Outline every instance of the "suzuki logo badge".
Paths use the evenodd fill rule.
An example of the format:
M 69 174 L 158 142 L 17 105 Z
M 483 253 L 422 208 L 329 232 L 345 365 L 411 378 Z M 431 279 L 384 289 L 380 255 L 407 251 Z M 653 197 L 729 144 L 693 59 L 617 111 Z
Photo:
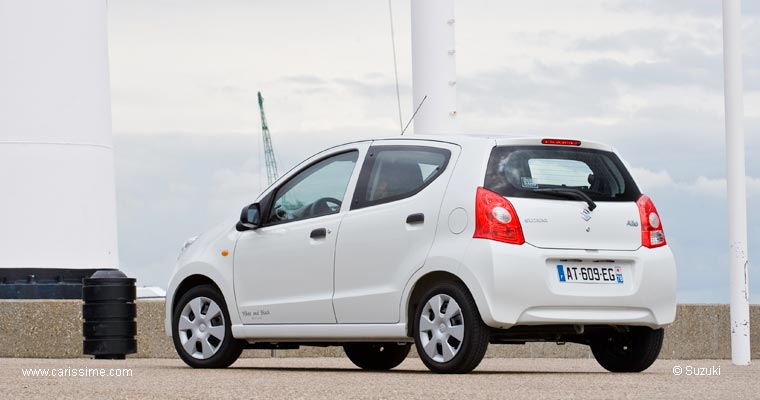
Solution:
M 581 212 L 581 215 L 584 221 L 589 221 L 591 218 L 591 211 L 588 211 L 590 210 L 584 208 Z

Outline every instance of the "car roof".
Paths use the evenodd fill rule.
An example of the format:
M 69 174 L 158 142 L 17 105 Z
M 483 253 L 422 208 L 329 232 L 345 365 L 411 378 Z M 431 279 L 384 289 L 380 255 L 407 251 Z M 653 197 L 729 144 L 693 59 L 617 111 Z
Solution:
M 546 138 L 557 139 L 576 140 L 576 139 L 554 136 L 536 136 L 512 134 L 482 135 L 461 134 L 459 135 L 420 135 L 398 136 L 384 137 L 375 139 L 372 141 L 397 140 L 418 140 L 450 143 L 462 146 L 472 145 L 481 146 L 489 142 L 497 146 L 520 145 L 544 145 L 540 142 Z M 612 146 L 597 142 L 585 140 L 580 140 L 581 143 L 579 147 L 608 151 L 614 151 Z

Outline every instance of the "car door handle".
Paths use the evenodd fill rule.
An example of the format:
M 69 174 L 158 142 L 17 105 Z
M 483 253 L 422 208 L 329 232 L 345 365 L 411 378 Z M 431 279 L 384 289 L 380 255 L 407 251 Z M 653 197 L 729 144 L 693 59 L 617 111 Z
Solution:
M 424 223 L 424 214 L 422 213 L 417 213 L 409 215 L 406 219 L 406 223 L 409 224 L 413 224 Z
M 315 229 L 311 231 L 310 238 L 313 239 L 321 239 L 326 237 L 327 236 L 327 232 L 326 228 L 318 228 L 320 229 Z

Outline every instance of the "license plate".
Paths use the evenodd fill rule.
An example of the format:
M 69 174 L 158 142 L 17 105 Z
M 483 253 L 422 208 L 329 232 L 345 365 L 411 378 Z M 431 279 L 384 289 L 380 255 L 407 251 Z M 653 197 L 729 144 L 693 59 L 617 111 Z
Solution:
M 608 265 L 595 266 L 581 265 L 570 265 L 558 264 L 557 267 L 559 282 L 564 283 L 583 283 L 606 284 L 624 284 L 624 278 L 622 268 L 618 266 Z

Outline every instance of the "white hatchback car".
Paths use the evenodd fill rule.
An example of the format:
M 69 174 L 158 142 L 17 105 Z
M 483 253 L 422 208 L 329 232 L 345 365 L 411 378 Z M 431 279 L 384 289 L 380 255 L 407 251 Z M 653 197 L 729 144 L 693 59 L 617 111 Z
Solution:
M 422 361 L 432 372 L 465 374 L 480 364 L 489 343 L 570 342 L 589 345 L 597 361 L 609 371 L 638 372 L 650 367 L 660 353 L 664 327 L 675 320 L 676 269 L 673 256 L 666 242 L 660 218 L 651 200 L 641 192 L 612 147 L 584 140 L 457 136 L 412 136 L 353 142 L 321 151 L 286 174 L 243 210 L 240 221 L 227 223 L 185 243 L 166 294 L 166 333 L 172 336 L 178 355 L 191 367 L 225 367 L 235 362 L 244 348 L 273 349 L 341 345 L 352 362 L 363 369 L 386 370 L 403 362 L 413 342 Z

